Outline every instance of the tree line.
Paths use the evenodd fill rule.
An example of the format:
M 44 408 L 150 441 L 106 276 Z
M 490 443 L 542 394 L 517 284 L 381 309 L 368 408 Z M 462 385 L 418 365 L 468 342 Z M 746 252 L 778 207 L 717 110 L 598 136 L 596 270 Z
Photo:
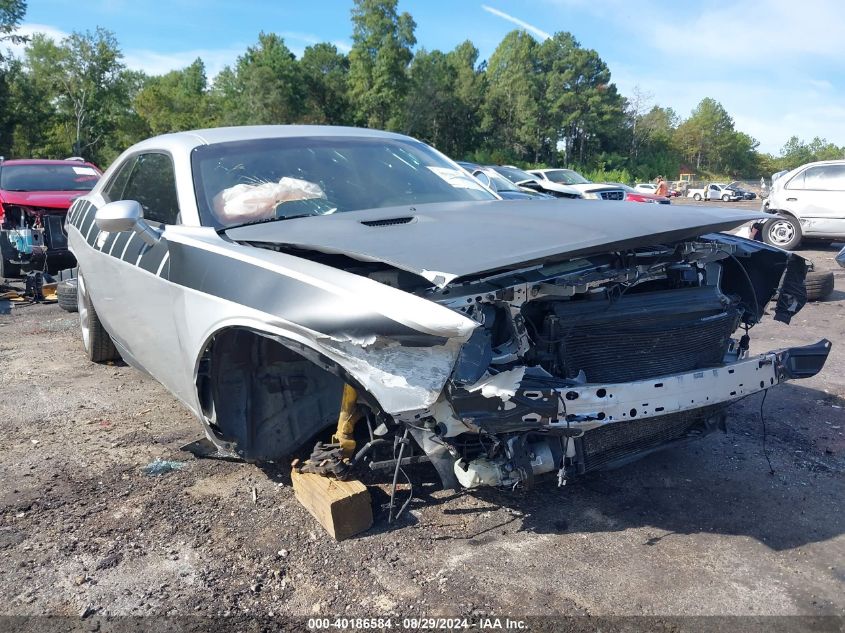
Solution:
M 793 136 L 777 157 L 759 152 L 757 141 L 737 128 L 722 104 L 705 97 L 685 119 L 669 108 L 654 104 L 649 93 L 636 88 L 627 98 L 617 90 L 607 66 L 596 51 L 584 48 L 572 34 L 560 31 L 541 43 L 520 29 L 507 34 L 487 61 L 479 59 L 479 51 L 469 39 L 448 52 L 418 48 L 412 15 L 398 10 L 397 0 L 355 0 L 351 14 L 352 46 L 348 55 L 329 42 L 308 46 L 298 59 L 279 35 L 264 32 L 236 61 L 209 80 L 201 58 L 185 68 L 154 77 L 126 67 L 115 35 L 102 27 L 90 32 L 75 32 L 59 42 L 38 33 L 27 42 L 22 57 L 0 56 L 0 153 L 7 156 L 60 157 L 80 155 L 106 167 L 124 148 L 148 136 L 181 130 L 228 125 L 295 123 L 363 126 L 401 132 L 426 141 L 453 158 L 530 166 L 570 166 L 607 180 L 647 180 L 661 173 L 673 179 L 683 165 L 702 177 L 713 175 L 754 178 L 814 160 L 845 157 L 845 149 L 818 137 L 807 143 Z M 15 31 L 25 14 L 25 0 L 0 0 L 0 43 L 16 38 Z

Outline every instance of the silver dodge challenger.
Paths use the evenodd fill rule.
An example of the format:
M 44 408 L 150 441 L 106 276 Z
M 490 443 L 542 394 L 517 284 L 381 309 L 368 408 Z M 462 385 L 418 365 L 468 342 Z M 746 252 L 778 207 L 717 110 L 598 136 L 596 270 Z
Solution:
M 816 375 L 827 359 L 830 342 L 751 355 L 749 331 L 768 310 L 787 324 L 805 302 L 806 261 L 796 255 L 724 232 L 764 216 L 739 210 L 579 200 L 503 201 L 434 148 L 402 135 L 344 127 L 268 126 L 211 129 L 158 136 L 133 146 L 118 158 L 90 194 L 76 200 L 68 216 L 69 244 L 79 263 L 78 296 L 83 344 L 91 361 L 123 360 L 157 379 L 195 414 L 218 451 L 252 461 L 275 460 L 301 450 L 332 426 L 336 433 L 322 447 L 320 464 L 357 466 L 387 447 L 389 465 L 431 461 L 445 487 L 530 486 L 538 475 L 556 474 L 560 484 L 575 475 L 615 466 L 724 427 L 728 405 L 786 380 Z

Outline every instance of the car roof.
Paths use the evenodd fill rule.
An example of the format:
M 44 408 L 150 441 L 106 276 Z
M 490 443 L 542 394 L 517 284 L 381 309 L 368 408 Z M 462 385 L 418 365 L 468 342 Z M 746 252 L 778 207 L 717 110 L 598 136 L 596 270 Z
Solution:
M 394 139 L 399 140 L 416 140 L 404 135 L 356 127 L 309 125 L 262 125 L 258 126 L 238 126 L 201 129 L 160 135 L 140 142 L 130 148 L 133 152 L 146 149 L 180 149 L 188 152 L 198 146 L 240 141 L 279 138 L 314 137 L 335 137 L 339 136 Z
M 75 166 L 83 165 L 96 168 L 95 164 L 88 162 L 81 162 L 77 160 L 51 159 L 10 159 L 1 162 L 0 165 L 4 166 L 17 165 L 52 165 L 59 164 Z

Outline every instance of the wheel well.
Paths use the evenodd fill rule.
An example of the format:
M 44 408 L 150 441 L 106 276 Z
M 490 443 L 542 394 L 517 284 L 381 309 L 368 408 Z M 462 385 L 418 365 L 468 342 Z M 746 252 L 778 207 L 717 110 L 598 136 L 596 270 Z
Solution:
M 218 440 L 244 458 L 252 460 L 270 460 L 289 455 L 318 432 L 336 423 L 339 411 L 344 380 L 337 369 L 319 364 L 295 350 L 269 335 L 245 328 L 228 328 L 217 333 L 210 339 L 199 361 L 196 386 L 203 417 Z

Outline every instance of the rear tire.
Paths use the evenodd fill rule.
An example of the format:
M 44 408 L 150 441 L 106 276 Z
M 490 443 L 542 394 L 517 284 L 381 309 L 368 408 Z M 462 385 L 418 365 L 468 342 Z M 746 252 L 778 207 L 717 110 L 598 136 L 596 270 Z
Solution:
M 702 197 L 700 194 L 697 193 L 693 195 L 693 199 L 696 201 L 701 201 Z
M 795 250 L 800 244 L 802 240 L 802 233 L 799 221 L 792 216 L 784 215 L 777 215 L 776 217 L 765 222 L 763 228 L 763 241 L 767 244 L 772 245 L 787 250 Z
M 808 301 L 818 301 L 826 299 L 833 292 L 834 286 L 834 277 L 833 273 L 828 271 L 820 272 L 811 271 L 806 274 L 805 283 L 806 293 Z
M 16 278 L 20 277 L 20 265 L 10 263 L 0 254 L 0 279 L 5 278 Z M 4 236 L 0 235 L 1 240 Z
M 99 363 L 121 359 L 108 333 L 102 325 L 98 317 L 85 284 L 84 279 L 80 271 L 77 278 L 77 303 L 80 316 L 80 324 L 84 348 L 90 361 Z
M 56 292 L 59 307 L 68 312 L 78 312 L 78 288 L 76 279 L 70 279 L 58 282 Z

